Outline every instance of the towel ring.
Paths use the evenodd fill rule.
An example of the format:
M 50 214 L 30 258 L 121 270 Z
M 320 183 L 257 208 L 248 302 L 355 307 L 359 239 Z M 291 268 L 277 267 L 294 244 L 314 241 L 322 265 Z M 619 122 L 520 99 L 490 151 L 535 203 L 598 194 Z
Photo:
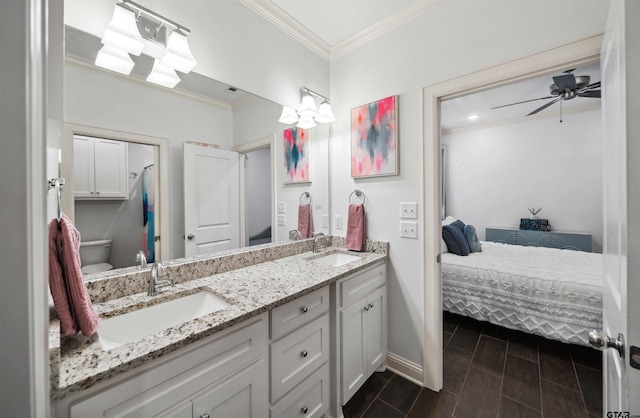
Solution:
M 311 199 L 310 194 L 309 192 L 304 192 L 300 195 L 299 202 L 301 204 L 304 197 L 308 198 L 309 200 L 309 204 L 311 203 Z
M 364 204 L 366 200 L 366 198 L 363 192 L 357 189 L 356 188 L 349 196 L 349 203 L 351 204 L 355 203 L 352 200 L 353 195 L 354 195 L 355 193 L 356 197 L 361 197 L 362 199 L 361 205 L 362 204 Z

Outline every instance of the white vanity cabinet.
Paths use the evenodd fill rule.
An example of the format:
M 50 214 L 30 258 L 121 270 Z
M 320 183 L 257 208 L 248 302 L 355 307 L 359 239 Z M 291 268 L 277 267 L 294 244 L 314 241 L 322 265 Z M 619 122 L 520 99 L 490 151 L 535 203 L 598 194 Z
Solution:
M 271 311 L 271 338 L 270 349 L 271 371 L 271 417 L 320 417 L 328 411 L 330 398 L 329 386 L 330 328 L 329 313 L 330 299 L 329 286 L 319 289 L 276 308 Z
M 125 142 L 75 135 L 74 140 L 74 198 L 81 200 L 97 200 L 101 199 L 122 200 L 127 200 L 129 195 L 128 174 L 127 146 Z
M 338 346 L 340 395 L 340 401 L 343 406 L 357 391 L 373 372 L 385 365 L 387 349 L 386 263 L 338 280 L 337 285 L 338 333 L 340 340 Z
M 264 313 L 159 359 L 151 362 L 54 404 L 55 418 L 142 417 L 202 417 L 208 415 L 212 417 L 228 417 L 265 418 L 269 416 L 268 359 L 268 315 Z

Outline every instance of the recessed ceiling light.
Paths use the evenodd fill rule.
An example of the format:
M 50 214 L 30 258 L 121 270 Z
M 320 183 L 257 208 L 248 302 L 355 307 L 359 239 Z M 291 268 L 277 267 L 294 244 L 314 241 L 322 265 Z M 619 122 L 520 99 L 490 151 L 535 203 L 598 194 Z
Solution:
M 470 120 L 475 120 L 479 118 L 481 116 L 478 114 L 471 114 L 467 116 L 467 119 Z

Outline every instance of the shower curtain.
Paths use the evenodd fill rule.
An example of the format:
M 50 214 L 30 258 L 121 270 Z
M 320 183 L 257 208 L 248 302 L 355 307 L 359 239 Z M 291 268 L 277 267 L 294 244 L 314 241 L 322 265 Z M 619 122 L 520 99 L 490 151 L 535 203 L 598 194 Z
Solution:
M 143 219 L 143 226 L 144 224 L 143 235 L 144 249 L 147 257 L 147 262 L 151 263 L 155 261 L 155 243 L 154 239 L 155 235 L 154 226 L 155 186 L 154 166 L 152 165 L 144 168 L 142 179 L 143 183 L 142 187 Z

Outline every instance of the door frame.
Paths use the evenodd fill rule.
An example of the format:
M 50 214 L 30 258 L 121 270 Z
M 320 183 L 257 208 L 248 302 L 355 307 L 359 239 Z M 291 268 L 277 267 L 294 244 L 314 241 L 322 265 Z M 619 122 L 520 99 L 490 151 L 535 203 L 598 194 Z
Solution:
M 598 35 L 478 71 L 423 88 L 423 205 L 425 212 L 423 230 L 424 241 L 422 263 L 424 275 L 423 386 L 438 392 L 443 387 L 442 314 L 440 251 L 441 206 L 440 197 L 440 131 L 441 101 L 500 86 L 541 75 L 570 66 L 576 66 L 598 60 L 603 36 Z
M 171 239 L 169 226 L 170 222 L 169 187 L 169 163 L 168 154 L 169 148 L 167 139 L 132 133 L 72 123 L 64 123 L 61 145 L 62 159 L 60 163 L 60 176 L 66 179 L 65 188 L 70 191 L 74 191 L 74 180 L 73 173 L 74 167 L 74 152 L 73 141 L 74 135 L 81 135 L 155 146 L 159 150 L 154 155 L 154 162 L 159 169 L 155 171 L 157 175 L 156 190 L 156 204 L 160 212 L 159 221 L 156 226 L 155 235 L 161 237 L 157 250 L 160 260 L 170 260 Z M 73 221 L 75 217 L 75 203 L 73 193 L 62 193 L 61 209 Z
M 275 242 L 276 224 L 276 212 L 275 207 L 276 197 L 275 178 L 276 180 L 275 163 L 275 149 L 276 135 L 273 134 L 251 142 L 233 147 L 233 151 L 243 155 L 249 152 L 269 147 L 270 151 L 271 195 L 270 210 L 271 208 L 271 223 L 272 231 L 271 242 Z M 244 163 L 241 161 L 240 180 L 240 246 L 243 247 L 249 245 L 246 241 L 245 198 L 245 182 Z

